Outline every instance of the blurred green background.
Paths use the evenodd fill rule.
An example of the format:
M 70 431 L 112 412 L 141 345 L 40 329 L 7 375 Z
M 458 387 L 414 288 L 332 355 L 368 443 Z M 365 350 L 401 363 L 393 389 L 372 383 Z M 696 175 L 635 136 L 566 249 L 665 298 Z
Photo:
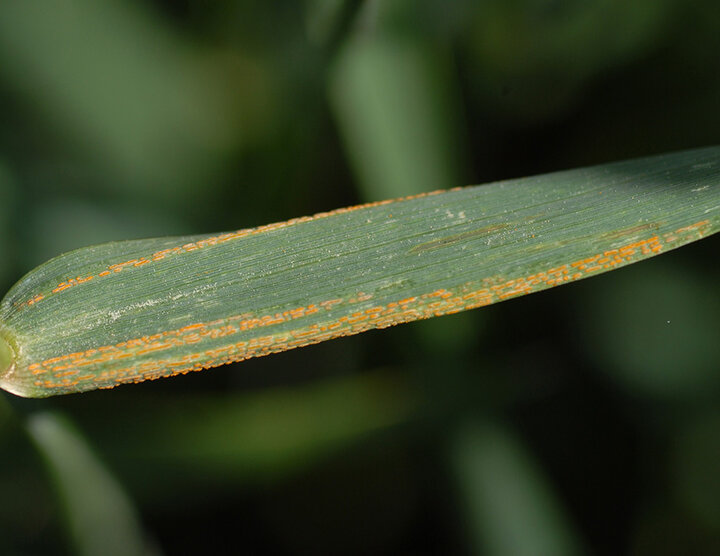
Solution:
M 650 261 L 572 285 L 475 311 L 339 340 L 189 376 L 63 398 L 25 400 L 2 394 L 0 409 L 0 554 L 472 554 L 511 555 L 720 553 L 720 307 L 717 236 Z M 360 202 L 719 143 L 720 128 L 720 14 L 713 0 L 560 0 L 232 1 L 25 0 L 0 2 L 0 277 L 7 290 L 23 273 L 62 251 L 109 240 L 239 229 Z

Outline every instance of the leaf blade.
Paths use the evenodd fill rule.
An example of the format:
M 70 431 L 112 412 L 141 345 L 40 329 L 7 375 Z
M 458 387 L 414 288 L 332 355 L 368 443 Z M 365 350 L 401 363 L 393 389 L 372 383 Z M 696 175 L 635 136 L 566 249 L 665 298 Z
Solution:
M 359 206 L 225 234 L 119 242 L 81 249 L 58 257 L 32 271 L 9 291 L 0 308 L 4 339 L 14 348 L 16 360 L 0 384 L 14 394 L 39 396 L 76 392 L 182 373 L 276 352 L 362 331 L 483 306 L 605 272 L 675 248 L 716 232 L 720 226 L 720 147 L 697 150 L 446 191 Z

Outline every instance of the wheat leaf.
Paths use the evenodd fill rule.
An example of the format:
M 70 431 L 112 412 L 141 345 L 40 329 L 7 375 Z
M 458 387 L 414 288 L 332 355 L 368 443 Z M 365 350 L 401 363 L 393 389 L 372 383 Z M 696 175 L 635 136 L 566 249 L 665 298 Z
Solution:
M 707 148 L 369 204 L 224 234 L 118 242 L 83 248 L 55 258 L 27 274 L 6 294 L 1 306 L 0 386 L 18 395 L 39 397 L 103 388 L 207 368 L 369 330 L 487 305 L 606 272 L 678 247 L 716 232 L 720 226 L 720 147 Z

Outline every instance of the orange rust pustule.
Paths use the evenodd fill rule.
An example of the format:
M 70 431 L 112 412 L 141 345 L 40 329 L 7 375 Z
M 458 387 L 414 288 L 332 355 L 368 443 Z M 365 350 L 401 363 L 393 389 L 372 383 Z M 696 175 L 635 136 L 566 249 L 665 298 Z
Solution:
M 300 217 L 281 222 L 273 223 L 257 227 L 225 233 L 154 252 L 146 257 L 137 258 L 112 264 L 96 274 L 82 277 L 80 276 L 61 282 L 51 290 L 51 294 L 57 294 L 68 289 L 90 281 L 96 278 L 103 278 L 131 268 L 143 266 L 163 259 L 171 255 L 177 255 L 190 252 L 210 246 L 217 245 L 249 236 L 265 233 L 303 223 L 364 209 L 382 206 L 394 203 L 427 197 L 450 191 L 457 191 L 464 188 L 455 188 L 447 190 L 438 190 L 400 198 L 356 205 L 318 213 L 311 216 Z M 16 305 L 17 310 L 36 304 L 48 296 L 40 293 L 34 295 L 29 299 Z
M 257 317 L 245 314 L 205 323 L 196 323 L 176 329 L 79 352 L 61 355 L 28 366 L 28 371 L 36 376 L 35 386 L 50 389 L 65 389 L 84 383 L 88 388 L 110 388 L 118 384 L 136 382 L 187 373 L 308 345 L 377 328 L 383 328 L 410 321 L 450 314 L 482 306 L 575 280 L 659 253 L 688 233 L 704 234 L 709 221 L 705 220 L 660 236 L 656 235 L 527 276 L 517 277 L 478 289 L 465 285 L 447 289 L 443 288 L 349 313 L 334 320 L 326 321 L 223 345 L 212 349 L 201 349 L 204 341 L 238 334 L 251 329 L 269 327 L 331 310 L 343 303 L 350 305 L 372 299 L 371 295 L 361 292 L 345 300 L 336 298 L 274 314 Z M 84 372 L 84 366 L 122 360 L 185 345 L 196 345 L 198 350 L 179 358 L 137 362 L 126 367 L 94 373 Z

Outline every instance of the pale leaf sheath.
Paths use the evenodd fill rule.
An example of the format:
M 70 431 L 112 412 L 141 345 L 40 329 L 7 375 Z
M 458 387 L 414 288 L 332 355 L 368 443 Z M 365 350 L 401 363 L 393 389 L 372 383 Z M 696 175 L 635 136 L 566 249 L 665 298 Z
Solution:
M 9 291 L 0 308 L 0 362 L 3 388 L 18 395 L 39 397 L 104 388 L 206 368 L 369 330 L 486 305 L 601 273 L 666 251 L 716 232 L 720 224 L 720 147 L 704 149 L 441 192 L 339 210 L 261 227 L 222 234 L 119 242 L 83 248 L 55 258 L 27 274 Z

